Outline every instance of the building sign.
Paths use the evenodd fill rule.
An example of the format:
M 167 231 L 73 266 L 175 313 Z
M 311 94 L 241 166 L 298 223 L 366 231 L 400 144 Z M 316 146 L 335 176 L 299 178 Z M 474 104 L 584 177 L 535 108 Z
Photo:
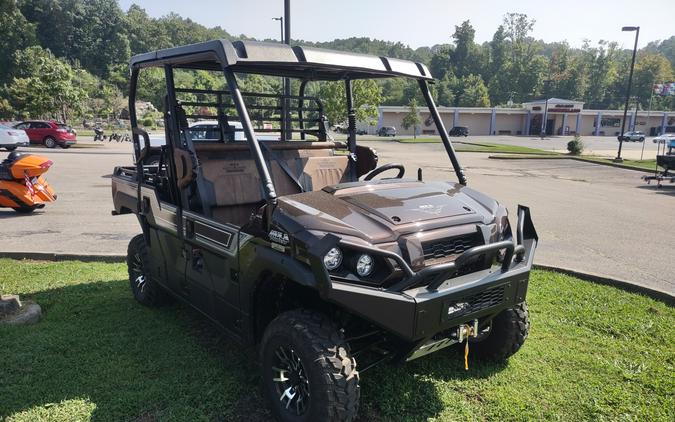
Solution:
M 554 107 L 548 109 L 549 112 L 572 113 L 579 113 L 580 109 L 574 107 L 574 104 L 556 104 L 552 106 Z
M 549 112 L 568 113 L 579 113 L 581 110 L 578 108 L 559 108 L 557 105 L 556 107 L 550 108 L 548 110 Z

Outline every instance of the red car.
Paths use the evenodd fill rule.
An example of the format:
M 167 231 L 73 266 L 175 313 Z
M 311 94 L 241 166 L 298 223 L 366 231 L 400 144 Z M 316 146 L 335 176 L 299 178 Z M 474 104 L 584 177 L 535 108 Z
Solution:
M 15 125 L 14 128 L 24 130 L 27 134 L 31 144 L 41 144 L 49 148 L 53 148 L 59 146 L 65 149 L 76 143 L 76 134 L 75 130 L 65 124 L 53 121 L 33 120 L 25 121 Z

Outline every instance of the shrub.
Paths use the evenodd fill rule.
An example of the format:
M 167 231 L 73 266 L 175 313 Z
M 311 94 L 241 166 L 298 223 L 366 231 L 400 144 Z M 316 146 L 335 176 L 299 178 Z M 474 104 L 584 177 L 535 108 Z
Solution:
M 153 118 L 149 116 L 150 117 L 145 117 L 142 121 L 142 125 L 147 128 L 152 128 L 155 126 L 155 122 Z
M 569 141 L 567 145 L 567 149 L 571 155 L 579 155 L 583 152 L 584 146 L 584 145 L 579 135 L 575 135 L 573 140 Z

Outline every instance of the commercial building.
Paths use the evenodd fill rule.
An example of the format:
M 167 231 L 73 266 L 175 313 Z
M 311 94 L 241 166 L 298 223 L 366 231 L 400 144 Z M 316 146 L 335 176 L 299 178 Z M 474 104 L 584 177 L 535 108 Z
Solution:
M 548 135 L 574 135 L 616 136 L 620 134 L 623 110 L 585 110 L 583 102 L 554 98 L 550 98 L 524 103 L 522 108 L 438 107 L 447 131 L 454 126 L 467 126 L 471 135 L 539 135 L 543 127 Z M 649 136 L 655 136 L 660 133 L 675 132 L 675 111 L 641 111 L 629 110 L 627 117 L 626 130 L 635 130 L 644 132 Z M 400 135 L 413 135 L 413 128 L 404 129 L 402 125 L 403 117 L 410 111 L 406 106 L 380 106 L 377 125 L 369 125 L 361 122 L 358 127 L 374 135 L 379 127 L 386 126 L 394 126 Z M 419 107 L 422 123 L 417 129 L 418 135 L 439 135 L 428 111 Z M 547 124 L 541 125 L 545 115 Z

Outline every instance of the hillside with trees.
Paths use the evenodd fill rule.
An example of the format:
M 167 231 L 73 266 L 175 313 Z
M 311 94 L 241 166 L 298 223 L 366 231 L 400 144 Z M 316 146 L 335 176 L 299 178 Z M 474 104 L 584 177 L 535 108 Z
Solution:
M 150 17 L 143 8 L 133 4 L 127 11 L 122 10 L 116 0 L 0 0 L 0 106 L 0 117 L 7 119 L 26 117 L 51 117 L 63 120 L 101 118 L 115 118 L 125 106 L 129 58 L 134 54 L 218 38 L 241 39 L 246 35 L 233 36 L 221 27 L 209 28 L 173 13 L 157 18 Z M 580 48 L 572 48 L 564 41 L 547 44 L 530 36 L 536 21 L 523 14 L 508 13 L 493 34 L 491 41 L 480 44 L 475 42 L 476 31 L 468 20 L 449 30 L 448 44 L 413 49 L 403 43 L 356 37 L 325 42 L 298 41 L 293 43 L 342 50 L 381 55 L 424 62 L 438 80 L 432 90 L 438 104 L 448 106 L 507 106 L 545 96 L 568 98 L 586 102 L 586 108 L 620 108 L 622 104 L 631 51 L 619 49 L 615 42 L 601 41 L 596 44 L 586 43 Z M 654 41 L 639 51 L 635 68 L 633 102 L 643 109 L 647 108 L 653 83 L 673 81 L 675 65 L 675 35 L 666 40 Z M 377 105 L 408 105 L 413 102 L 422 103 L 414 83 L 397 78 L 365 84 L 357 91 L 366 118 L 373 113 Z M 655 97 L 652 109 L 675 109 L 673 97 Z M 279 85 L 261 78 L 252 78 L 248 83 L 266 90 L 277 90 Z M 160 110 L 162 97 L 148 91 L 139 98 L 151 102 Z M 204 75 L 196 75 L 190 83 L 206 86 L 217 82 Z M 342 98 L 329 98 L 327 109 L 339 120 L 337 108 Z M 326 96 L 340 94 L 328 84 L 318 90 Z

